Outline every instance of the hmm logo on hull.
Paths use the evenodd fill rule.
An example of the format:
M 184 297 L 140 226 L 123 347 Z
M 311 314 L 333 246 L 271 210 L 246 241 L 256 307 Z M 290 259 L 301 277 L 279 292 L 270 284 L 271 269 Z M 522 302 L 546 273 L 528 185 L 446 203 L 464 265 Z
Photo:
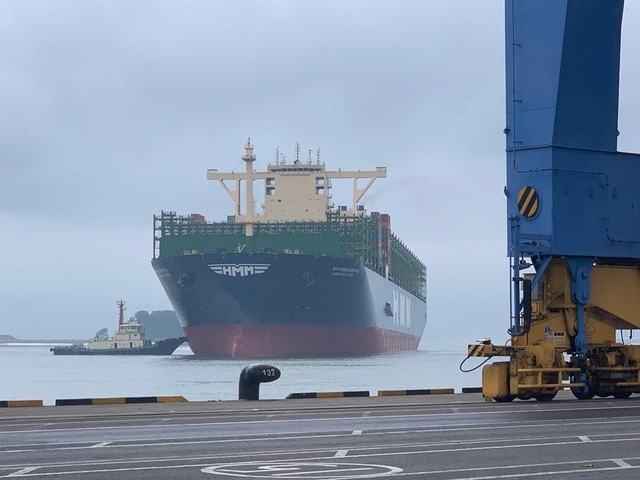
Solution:
M 234 277 L 243 277 L 251 275 L 263 274 L 272 264 L 208 264 L 209 268 L 216 274 Z

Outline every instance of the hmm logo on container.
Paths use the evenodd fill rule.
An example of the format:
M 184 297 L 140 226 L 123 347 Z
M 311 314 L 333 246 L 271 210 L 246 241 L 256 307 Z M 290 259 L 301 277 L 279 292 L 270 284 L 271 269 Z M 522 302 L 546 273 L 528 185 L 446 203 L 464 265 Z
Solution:
M 272 264 L 208 264 L 209 268 L 216 274 L 234 277 L 243 277 L 251 275 L 263 274 Z

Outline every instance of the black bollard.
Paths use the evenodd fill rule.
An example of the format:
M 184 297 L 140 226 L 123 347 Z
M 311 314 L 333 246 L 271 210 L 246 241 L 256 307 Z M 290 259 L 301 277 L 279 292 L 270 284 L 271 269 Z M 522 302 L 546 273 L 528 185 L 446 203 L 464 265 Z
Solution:
M 261 364 L 244 367 L 240 375 L 239 384 L 239 400 L 259 400 L 259 387 L 260 383 L 272 382 L 280 378 L 281 374 L 280 370 L 273 366 Z

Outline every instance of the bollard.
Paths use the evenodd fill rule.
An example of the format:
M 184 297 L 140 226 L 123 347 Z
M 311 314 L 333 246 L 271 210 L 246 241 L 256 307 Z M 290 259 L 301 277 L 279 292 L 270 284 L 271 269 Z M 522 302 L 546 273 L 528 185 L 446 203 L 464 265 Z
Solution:
M 244 367 L 240 375 L 239 384 L 239 400 L 259 400 L 259 387 L 260 383 L 272 382 L 280 378 L 281 374 L 280 370 L 273 366 L 261 364 Z

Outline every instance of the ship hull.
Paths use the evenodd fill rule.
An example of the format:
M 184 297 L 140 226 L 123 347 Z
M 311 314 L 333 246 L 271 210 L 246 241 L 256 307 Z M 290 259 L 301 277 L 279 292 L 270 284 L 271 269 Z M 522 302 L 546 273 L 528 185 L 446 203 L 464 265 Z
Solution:
M 319 325 L 305 326 L 288 324 L 270 325 L 247 324 L 217 325 L 186 327 L 185 332 L 190 340 L 190 346 L 193 351 L 206 355 L 227 358 L 290 358 L 378 354 L 417 349 L 420 338 L 412 335 L 378 328 L 350 326 L 325 326 Z
M 347 258 L 302 255 L 222 253 L 168 257 L 153 260 L 153 266 L 179 318 L 194 354 L 224 358 L 277 358 L 364 355 L 417 349 L 426 323 L 426 303 L 385 278 Z

